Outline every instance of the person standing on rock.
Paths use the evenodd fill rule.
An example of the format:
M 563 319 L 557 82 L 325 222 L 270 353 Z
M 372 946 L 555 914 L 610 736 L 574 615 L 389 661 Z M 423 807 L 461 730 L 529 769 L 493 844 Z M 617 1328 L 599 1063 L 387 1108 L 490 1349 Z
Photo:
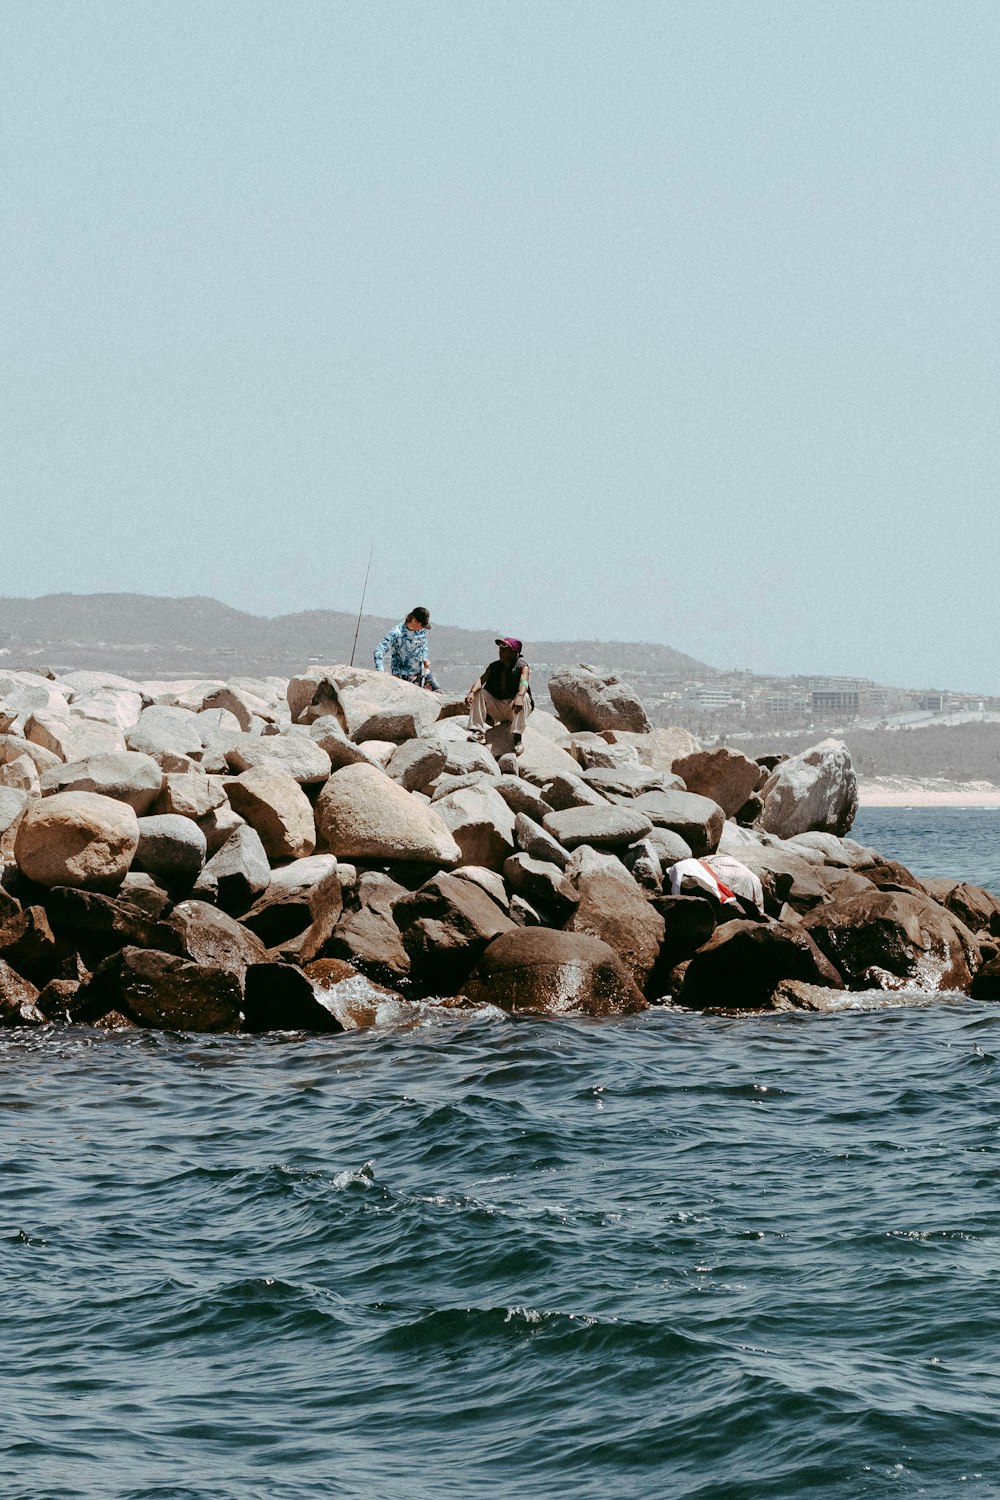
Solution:
M 412 609 L 404 620 L 387 633 L 374 652 L 374 666 L 380 672 L 384 672 L 384 659 L 387 652 L 390 656 L 390 671 L 393 676 L 439 693 L 441 689 L 431 669 L 428 652 L 427 631 L 431 629 L 430 616 L 427 607 L 419 606 Z
M 496 638 L 498 658 L 489 665 L 473 685 L 466 697 L 470 728 L 480 736 L 488 725 L 510 722 L 515 753 L 520 755 L 527 718 L 534 706 L 529 682 L 531 669 L 521 654 L 522 642 L 517 637 Z

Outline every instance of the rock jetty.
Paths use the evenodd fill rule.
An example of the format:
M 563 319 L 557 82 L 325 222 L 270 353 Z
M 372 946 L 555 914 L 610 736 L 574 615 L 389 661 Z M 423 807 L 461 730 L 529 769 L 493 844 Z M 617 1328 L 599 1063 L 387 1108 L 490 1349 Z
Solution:
M 0 674 L 0 1026 L 150 1027 L 214 1032 L 354 1029 L 387 1012 L 403 1018 L 428 1002 L 450 1009 L 489 1003 L 515 1013 L 627 1015 L 659 1003 L 694 1008 L 843 1010 L 848 991 L 1000 993 L 1000 899 L 960 881 L 925 880 L 847 837 L 857 808 L 857 782 L 845 745 L 829 739 L 792 758 L 751 760 L 733 748 L 702 749 L 684 730 L 652 728 L 634 691 L 594 667 L 563 667 L 551 679 L 558 716 L 537 709 L 517 755 L 503 725 L 476 742 L 461 702 L 367 670 L 330 664 L 291 678 L 137 682 L 98 672 Z M 764 899 L 759 913 L 668 878 L 677 862 L 718 857 Z

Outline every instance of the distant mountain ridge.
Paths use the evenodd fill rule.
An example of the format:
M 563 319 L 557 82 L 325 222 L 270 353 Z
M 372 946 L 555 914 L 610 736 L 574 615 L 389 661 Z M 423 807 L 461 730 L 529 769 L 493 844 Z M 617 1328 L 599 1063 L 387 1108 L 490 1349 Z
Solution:
M 146 679 L 161 675 L 224 676 L 292 673 L 312 659 L 326 662 L 349 661 L 357 622 L 356 614 L 332 610 L 311 610 L 268 618 L 241 611 L 208 597 L 172 598 L 134 594 L 54 594 L 32 599 L 0 598 L 0 667 L 103 668 Z M 677 678 L 714 676 L 717 670 L 670 647 L 648 642 L 526 641 L 526 654 L 543 680 L 557 665 L 585 661 L 626 673 L 633 671 Z M 436 624 L 431 635 L 433 665 L 446 688 L 460 688 L 495 654 L 494 633 Z M 374 646 L 399 619 L 363 616 L 354 661 L 369 667 Z M 504 620 L 495 629 L 515 630 L 517 621 Z

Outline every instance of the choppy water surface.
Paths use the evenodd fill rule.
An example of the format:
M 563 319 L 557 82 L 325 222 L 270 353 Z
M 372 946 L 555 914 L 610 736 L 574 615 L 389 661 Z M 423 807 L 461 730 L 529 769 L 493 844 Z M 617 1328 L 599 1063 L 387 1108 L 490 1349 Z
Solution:
M 970 1003 L 872 1014 L 714 1019 L 660 1012 L 617 1023 L 509 1021 L 492 1014 L 430 1018 L 420 1027 L 302 1040 L 57 1033 L 0 1035 L 1 1495 L 166 1500 L 303 1500 L 307 1497 L 639 1497 L 896 1496 L 1000 1493 L 998 1239 L 1000 1228 L 1000 1011 Z M 898 812 L 899 838 L 880 832 L 880 847 L 920 869 Z M 983 874 L 971 845 L 958 873 Z

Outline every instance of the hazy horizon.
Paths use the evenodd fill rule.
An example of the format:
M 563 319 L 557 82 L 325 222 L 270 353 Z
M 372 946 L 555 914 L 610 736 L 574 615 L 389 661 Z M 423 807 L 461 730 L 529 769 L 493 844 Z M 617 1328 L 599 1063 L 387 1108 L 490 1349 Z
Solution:
M 0 14 L 7 231 L 3 252 L 3 593 L 108 592 L 213 597 L 257 615 L 358 607 L 370 545 L 376 544 L 365 612 L 394 618 L 418 599 L 461 629 L 511 628 L 526 639 L 650 640 L 719 667 L 785 675 L 843 675 L 1000 693 L 990 617 L 998 483 L 996 377 L 1000 14 L 980 0 L 796 7 L 774 0 L 604 4 L 582 0 L 478 6 L 456 0 L 255 5 L 52 0 Z

